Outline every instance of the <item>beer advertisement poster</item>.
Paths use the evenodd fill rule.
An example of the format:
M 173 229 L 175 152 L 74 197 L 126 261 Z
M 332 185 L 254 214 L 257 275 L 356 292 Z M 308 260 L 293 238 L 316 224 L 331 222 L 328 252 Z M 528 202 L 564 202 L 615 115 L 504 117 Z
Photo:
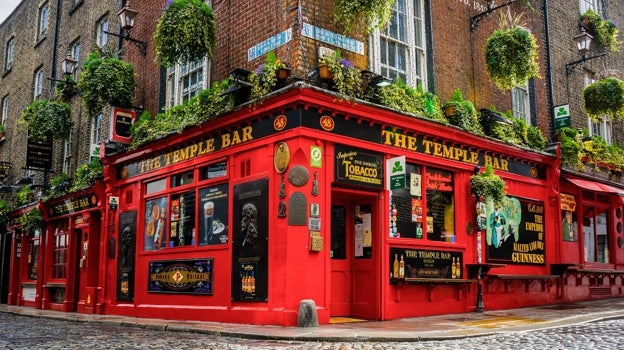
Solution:
M 514 197 L 507 197 L 500 205 L 490 200 L 486 202 L 485 216 L 486 220 L 486 242 L 487 261 L 509 264 L 545 265 L 544 210 L 543 202 Z

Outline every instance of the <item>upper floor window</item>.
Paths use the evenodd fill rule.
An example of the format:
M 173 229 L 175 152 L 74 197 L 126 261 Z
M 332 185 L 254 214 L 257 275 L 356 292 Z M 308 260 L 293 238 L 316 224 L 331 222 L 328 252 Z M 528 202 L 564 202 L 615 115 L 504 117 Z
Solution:
M 593 11 L 601 15 L 602 17 L 602 0 L 579 0 L 580 15 L 591 9 Z
M 43 89 L 44 81 L 44 74 L 43 69 L 39 69 L 39 70 L 35 72 L 34 83 L 34 100 L 38 100 L 38 99 L 42 98 Z
M 64 142 L 63 168 L 63 172 L 67 174 L 71 174 L 72 172 L 71 164 L 72 152 L 72 137 L 73 132 L 71 130 L 69 136 Z
M 2 108 L 1 113 L 1 124 L 5 126 L 6 128 L 6 121 L 8 120 L 9 110 L 9 96 L 7 93 L 2 99 L 1 105 L 0 107 Z
M 6 45 L 5 54 L 5 64 L 4 69 L 7 70 L 11 69 L 13 63 L 15 46 L 15 40 L 12 36 L 12 38 L 10 38 Z
M 108 41 L 109 22 L 107 18 L 103 18 L 97 23 L 96 34 L 96 43 L 99 47 L 103 47 L 107 45 Z
M 529 96 L 529 92 L 528 85 L 524 84 L 523 86 L 517 86 L 513 88 L 511 92 L 512 100 L 512 111 L 514 117 L 523 119 L 528 125 L 531 125 L 530 114 Z
M 393 6 L 393 17 L 387 29 L 382 32 L 376 32 L 371 39 L 371 69 L 395 81 L 399 78 L 408 85 L 413 86 L 421 85 L 426 88 L 426 68 L 425 25 L 423 0 L 396 0 Z
M 176 66 L 169 68 L 167 80 L 167 107 L 171 107 L 175 105 L 181 104 L 187 101 L 191 98 L 199 94 L 199 92 L 207 87 L 207 77 L 205 73 L 208 71 L 207 66 L 207 59 L 203 59 L 199 61 L 176 65 Z
M 70 50 L 70 54 L 73 59 L 76 60 L 76 68 L 80 67 L 80 41 L 77 40 L 71 45 Z M 73 79 L 77 81 L 78 77 L 78 70 L 79 69 L 74 69 L 73 75 Z
M 103 113 L 98 113 L 95 118 L 92 124 L 91 129 L 91 138 L 90 157 L 99 157 L 99 151 L 100 143 L 103 139 L 102 137 L 103 117 Z
M 48 30 L 49 14 L 49 4 L 46 2 L 40 6 L 39 10 L 38 33 L 37 31 L 38 37 L 36 38 L 41 39 L 46 36 L 47 28 Z

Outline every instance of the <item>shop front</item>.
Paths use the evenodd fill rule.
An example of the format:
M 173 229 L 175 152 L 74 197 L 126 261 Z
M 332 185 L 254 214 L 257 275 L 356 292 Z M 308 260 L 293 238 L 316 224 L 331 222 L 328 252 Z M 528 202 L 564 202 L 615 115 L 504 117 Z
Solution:
M 265 100 L 261 108 L 245 108 L 134 151 L 104 158 L 108 203 L 112 197 L 119 206 L 107 208 L 108 231 L 100 235 L 100 245 L 109 248 L 102 261 L 104 311 L 108 313 L 148 317 L 262 324 L 296 325 L 300 300 L 314 299 L 321 324 L 339 316 L 377 320 L 475 310 L 478 284 L 483 282 L 485 306 L 490 309 L 550 303 L 556 299 L 556 290 L 534 279 L 527 282 L 521 276 L 548 275 L 548 264 L 555 261 L 555 219 L 558 215 L 556 197 L 549 194 L 552 187 L 554 156 L 488 141 L 446 125 L 338 100 L 314 88 L 289 89 L 277 98 Z M 498 209 L 507 216 L 504 232 L 487 225 L 478 231 L 475 224 L 477 205 L 468 181 L 476 168 L 491 165 L 506 181 L 509 195 L 506 207 Z M 508 276 L 518 276 L 519 282 L 503 280 L 503 273 L 484 281 L 473 276 L 474 265 L 497 266 Z M 486 202 L 484 215 L 498 212 L 491 202 Z
M 622 286 L 624 285 L 624 199 L 624 190 L 619 184 L 596 177 L 565 170 L 562 173 L 560 198 L 561 218 L 560 252 L 565 282 L 566 299 L 571 301 L 620 296 L 624 295 Z

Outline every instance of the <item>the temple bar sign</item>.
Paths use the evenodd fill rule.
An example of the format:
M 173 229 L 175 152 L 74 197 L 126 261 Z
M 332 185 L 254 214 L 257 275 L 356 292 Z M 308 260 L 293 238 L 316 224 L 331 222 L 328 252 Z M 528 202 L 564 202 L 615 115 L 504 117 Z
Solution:
M 132 110 L 128 110 L 116 107 L 111 108 L 111 117 L 110 140 L 113 141 L 123 143 L 131 143 L 130 129 L 135 120 L 136 112 Z

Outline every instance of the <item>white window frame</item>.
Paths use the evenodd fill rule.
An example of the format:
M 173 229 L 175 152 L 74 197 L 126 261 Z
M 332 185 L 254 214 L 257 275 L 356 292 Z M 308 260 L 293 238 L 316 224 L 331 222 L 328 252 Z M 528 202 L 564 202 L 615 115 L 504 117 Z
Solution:
M 76 65 L 73 74 L 73 78 L 76 82 L 78 79 L 78 69 L 80 66 L 80 42 L 81 41 L 77 40 L 71 44 L 70 49 L 70 54 L 73 59 L 76 60 Z
M 108 36 L 107 32 L 109 31 L 109 21 L 107 17 L 103 17 L 97 22 L 96 35 L 96 43 L 99 47 L 103 47 L 107 45 L 108 43 Z
M 394 80 L 400 71 L 396 65 L 392 66 L 382 64 L 381 50 L 383 42 L 386 41 L 399 44 L 405 48 L 406 52 L 405 62 L 403 62 L 405 69 L 404 73 L 405 75 L 404 83 L 410 86 L 415 87 L 421 85 L 423 89 L 427 90 L 426 38 L 424 0 L 396 0 L 393 6 L 393 17 L 388 27 L 383 33 L 377 30 L 370 37 L 369 42 L 371 47 L 369 57 L 371 70 Z M 403 12 L 405 16 L 405 41 L 400 41 L 388 35 L 393 28 L 398 28 L 398 24 L 396 14 L 398 10 L 397 5 L 397 1 L 405 1 L 405 11 Z
M 512 112 L 514 117 L 523 119 L 527 124 L 527 125 L 531 125 L 531 121 L 530 98 L 530 94 L 529 90 L 528 83 L 522 85 L 517 85 L 513 88 L 511 92 L 512 104 Z
M 588 9 L 590 9 L 602 16 L 603 15 L 602 10 L 602 0 L 579 0 L 579 7 L 580 13 L 581 15 L 585 13 Z
M 7 70 L 11 69 L 13 62 L 15 50 L 15 39 L 16 38 L 12 37 L 7 41 L 5 52 L 5 64 L 4 69 Z
M 63 172 L 67 174 L 71 174 L 72 173 L 71 169 L 72 151 L 72 143 L 73 131 L 70 130 L 70 132 L 68 138 L 64 141 L 63 150 Z
M 9 95 L 7 94 L 2 98 L 2 102 L 1 107 L 2 108 L 1 115 L 1 124 L 5 126 L 5 130 L 6 128 L 6 123 L 8 119 L 9 113 L 9 105 L 10 107 Z
M 92 157 L 99 157 L 99 151 L 98 154 L 93 154 L 99 149 L 101 142 L 103 139 L 102 135 L 103 131 L 104 117 L 103 113 L 99 112 L 94 118 L 91 126 L 90 141 L 91 144 L 89 156 L 90 161 Z
M 49 24 L 49 4 L 50 3 L 46 2 L 39 7 L 38 18 L 38 24 L 37 39 L 41 39 L 45 37 L 46 35 Z
M 38 100 L 42 98 L 43 92 L 43 87 L 45 78 L 44 77 L 44 73 L 43 68 L 41 68 L 35 72 L 34 81 L 34 93 L 33 98 L 34 100 Z
M 200 61 L 191 63 L 178 64 L 168 69 L 167 74 L 167 90 L 166 107 L 169 108 L 183 103 L 195 96 L 208 87 L 209 75 L 209 62 L 207 58 L 205 58 Z M 201 81 L 197 81 L 190 89 L 190 91 L 184 91 L 184 79 L 190 79 L 192 75 L 197 74 L 199 71 L 202 74 Z

